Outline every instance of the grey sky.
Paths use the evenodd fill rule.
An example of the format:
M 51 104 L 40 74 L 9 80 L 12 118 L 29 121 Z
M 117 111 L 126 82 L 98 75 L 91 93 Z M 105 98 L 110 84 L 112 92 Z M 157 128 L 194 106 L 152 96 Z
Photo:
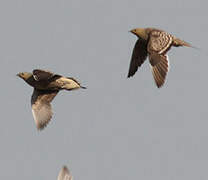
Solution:
M 208 22 L 207 1 L 182 0 L 169 1 L 161 0 L 153 1 L 130 0 L 126 1 L 116 0 L 108 1 L 84 0 L 9 0 L 0 0 L 0 30 L 1 88 L 0 165 L 0 179 L 43 180 L 56 179 L 63 164 L 67 165 L 72 172 L 75 180 L 118 180 L 134 179 L 151 180 L 207 180 L 208 158 L 207 154 L 208 148 L 207 94 L 208 90 L 207 79 L 207 42 Z M 157 90 L 147 61 L 132 79 L 126 79 L 132 50 L 136 41 L 136 37 L 128 32 L 132 28 L 149 26 L 161 28 L 202 49 L 198 50 L 190 48 L 172 48 L 169 54 L 171 68 L 164 87 Z M 20 79 L 15 76 L 20 71 L 31 71 L 35 68 L 46 69 L 67 76 L 73 76 L 89 89 L 70 92 L 62 92 L 54 99 L 53 104 L 54 115 L 52 120 L 44 131 L 38 133 L 31 113 L 30 100 L 32 89 Z

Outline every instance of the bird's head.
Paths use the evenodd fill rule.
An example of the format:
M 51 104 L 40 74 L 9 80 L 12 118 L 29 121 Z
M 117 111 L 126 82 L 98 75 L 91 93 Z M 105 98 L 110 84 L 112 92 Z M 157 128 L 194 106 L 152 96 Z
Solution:
M 145 28 L 135 28 L 137 29 L 132 29 L 130 32 L 134 34 L 140 38 L 144 39 L 145 40 L 149 39 L 148 38 L 148 33 L 147 33 Z
M 27 72 L 21 72 L 17 74 L 17 76 L 25 80 L 26 80 L 32 76 L 32 74 Z

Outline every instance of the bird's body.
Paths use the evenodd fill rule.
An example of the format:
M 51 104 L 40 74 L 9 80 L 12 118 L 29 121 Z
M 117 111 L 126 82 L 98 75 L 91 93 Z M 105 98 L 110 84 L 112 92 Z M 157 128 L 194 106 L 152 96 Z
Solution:
M 51 72 L 43 70 L 36 69 L 32 73 L 22 72 L 24 73 L 19 73 L 18 76 L 24 80 L 31 86 L 34 88 L 33 94 L 31 99 L 32 111 L 35 122 L 38 129 L 42 129 L 47 125 L 50 120 L 52 116 L 52 111 L 50 103 L 60 90 L 72 90 L 80 88 L 85 88 L 80 85 L 79 82 L 74 79 L 75 78 L 64 77 L 60 75 L 51 73 Z
M 148 56 L 150 64 L 151 64 L 153 76 L 156 83 L 157 87 L 161 87 L 164 84 L 167 73 L 169 69 L 169 65 L 167 53 L 173 45 L 174 46 L 176 47 L 183 46 L 191 47 L 192 46 L 188 43 L 184 41 L 179 39 L 172 35 L 162 30 L 157 29 L 153 28 L 138 28 L 130 31 L 134 34 L 139 38 L 136 43 L 133 52 L 130 65 L 128 76 L 129 77 L 133 76 L 136 72 L 139 66 L 140 67 L 141 66 Z
M 24 79 L 28 84 L 36 89 L 41 90 L 63 90 L 63 89 L 67 90 L 71 90 L 75 89 L 80 88 L 80 84 L 73 78 L 65 77 L 55 74 L 52 76 L 48 78 L 44 78 L 39 80 L 40 79 L 35 79 L 38 77 L 36 77 L 37 75 L 33 76 L 35 75 L 31 73 L 28 73 L 27 79 Z M 36 71 L 38 70 L 33 70 Z

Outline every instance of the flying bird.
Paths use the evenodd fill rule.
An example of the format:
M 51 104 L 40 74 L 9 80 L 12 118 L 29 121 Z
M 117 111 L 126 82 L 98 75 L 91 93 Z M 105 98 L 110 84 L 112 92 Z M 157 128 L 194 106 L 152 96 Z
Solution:
M 27 72 L 23 72 L 16 74 L 31 86 L 34 87 L 33 93 L 31 99 L 32 112 L 35 122 L 36 126 L 38 130 L 41 130 L 48 124 L 52 117 L 53 112 L 52 114 L 51 102 L 60 90 L 68 90 L 68 91 L 77 89 L 81 88 L 86 89 L 85 87 L 81 86 L 79 82 L 73 78 L 69 77 L 65 77 L 57 74 L 51 73 L 53 72 L 38 69 L 34 69 L 32 73 Z
M 134 75 L 138 69 L 144 62 L 148 56 L 152 71 L 153 77 L 158 88 L 159 88 L 164 84 L 168 70 L 169 70 L 169 62 L 168 58 L 167 53 L 170 49 L 173 46 L 177 47 L 181 46 L 192 47 L 190 44 L 184 41 L 179 39 L 172 35 L 162 30 L 157 29 L 153 28 L 139 28 L 129 31 L 134 34 L 138 37 L 138 39 L 133 50 L 133 54 L 132 55 L 128 74 L 128 78 Z
M 70 172 L 66 166 L 63 166 L 63 167 L 59 173 L 57 180 L 72 180 L 73 178 Z

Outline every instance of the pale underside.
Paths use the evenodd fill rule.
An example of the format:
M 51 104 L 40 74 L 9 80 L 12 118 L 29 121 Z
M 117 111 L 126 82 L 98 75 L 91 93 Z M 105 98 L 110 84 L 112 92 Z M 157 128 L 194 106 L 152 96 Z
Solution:
M 41 91 L 34 89 L 33 94 L 31 100 L 32 109 L 32 113 L 34 118 L 37 129 L 41 130 L 42 129 L 48 124 L 52 117 L 52 108 L 50 103 L 56 95 L 57 95 L 58 91 Z

